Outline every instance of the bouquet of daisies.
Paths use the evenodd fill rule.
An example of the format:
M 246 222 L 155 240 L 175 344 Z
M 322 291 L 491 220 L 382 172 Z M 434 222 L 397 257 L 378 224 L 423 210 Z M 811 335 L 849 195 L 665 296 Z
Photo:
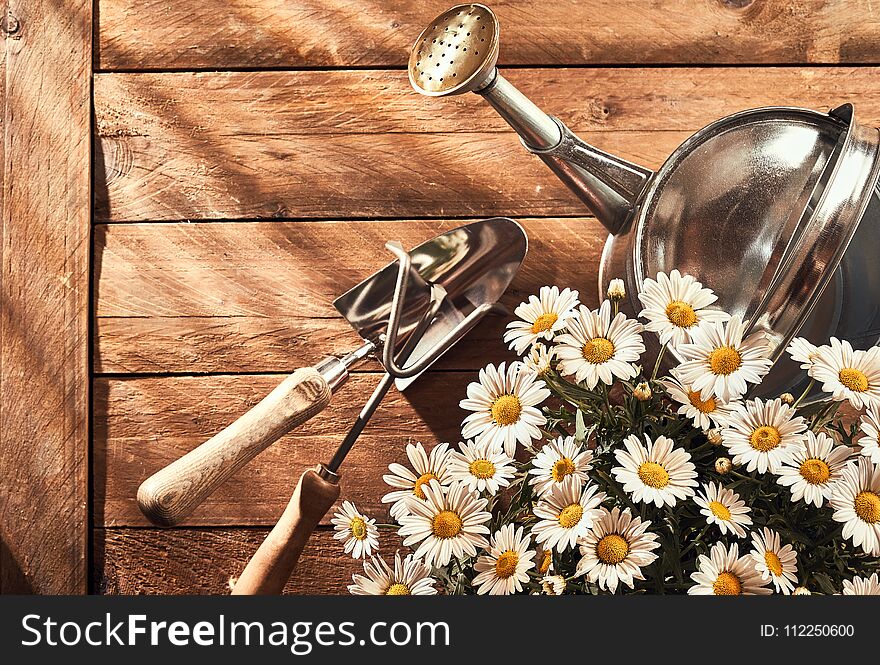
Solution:
M 821 347 L 796 338 L 786 350 L 811 379 L 803 394 L 745 400 L 745 396 L 773 367 L 764 333 L 745 335 L 747 323 L 716 308 L 714 293 L 692 277 L 674 271 L 645 281 L 639 294 L 642 323 L 617 310 L 625 294 L 621 280 L 611 282 L 607 298 L 596 311 L 579 304 L 577 291 L 548 286 L 517 307 L 503 339 L 523 360 L 484 367 L 459 405 L 470 414 L 463 420 L 461 444 L 407 445 L 408 465 L 392 463 L 384 480 L 393 490 L 383 497 L 396 524 L 378 525 L 347 502 L 333 520 L 347 553 L 364 558 L 364 575 L 355 575 L 349 589 L 353 594 L 670 593 L 709 594 L 880 594 L 880 347 L 864 351 L 834 338 Z M 396 530 L 409 553 L 396 552 L 391 564 L 377 554 L 381 527 Z M 645 333 L 657 334 L 661 349 L 654 361 L 641 365 Z M 682 362 L 662 375 L 664 357 Z M 825 393 L 822 400 L 806 400 L 814 386 Z

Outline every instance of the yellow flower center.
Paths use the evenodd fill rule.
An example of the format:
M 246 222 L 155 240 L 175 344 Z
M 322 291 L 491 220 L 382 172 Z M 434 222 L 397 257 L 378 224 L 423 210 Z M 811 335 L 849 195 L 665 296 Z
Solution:
M 407 595 L 411 594 L 410 590 L 405 584 L 401 583 L 394 583 L 386 589 L 385 595 L 394 596 Z
M 603 364 L 612 358 L 615 352 L 615 346 L 610 340 L 600 337 L 589 340 L 583 347 L 582 352 L 583 358 L 592 364 Z
M 497 398 L 494 402 L 491 408 L 491 414 L 494 421 L 499 425 L 504 426 L 516 423 L 521 415 L 522 407 L 520 400 L 516 395 L 506 394 Z
M 783 575 L 783 567 L 780 559 L 777 554 L 771 551 L 766 551 L 764 557 L 767 568 L 773 575 L 778 576 Z
M 561 526 L 566 529 L 570 529 L 576 526 L 580 521 L 583 515 L 583 508 L 578 502 L 567 506 L 562 510 L 558 516 L 558 521 Z
M 608 534 L 598 541 L 596 548 L 596 552 L 597 556 L 603 563 L 608 564 L 615 565 L 623 561 L 629 553 L 629 544 L 627 540 L 618 534 Z
M 350 526 L 350 530 L 353 537 L 359 540 L 364 540 L 367 536 L 367 526 L 365 521 L 360 517 L 356 516 L 351 519 Z
M 559 316 L 555 313 L 551 312 L 540 315 L 537 317 L 532 326 L 531 329 L 532 334 L 538 334 L 550 330 L 557 321 Z
M 666 308 L 666 315 L 669 321 L 675 326 L 683 328 L 689 328 L 697 322 L 697 317 L 693 308 L 688 304 L 682 301 L 677 300 L 670 303 Z
M 426 499 L 422 486 L 427 483 L 431 480 L 437 478 L 432 472 L 428 472 L 419 477 L 416 481 L 413 488 L 413 494 L 422 500 Z
M 867 376 L 861 370 L 850 368 L 846 368 L 839 371 L 839 380 L 848 389 L 855 392 L 864 392 L 868 390 L 869 384 Z
M 439 538 L 452 538 L 458 535 L 462 529 L 462 521 L 460 517 L 456 512 L 449 510 L 443 510 L 433 517 L 432 524 L 432 531 L 435 536 Z
M 723 571 L 718 576 L 713 584 L 713 591 L 715 595 L 740 595 L 742 592 L 742 584 L 739 578 L 734 574 L 728 571 Z
M 542 550 L 542 554 L 540 563 L 538 567 L 538 572 L 542 574 L 546 573 L 549 569 L 552 562 L 552 550 L 548 549 Z
M 710 368 L 713 374 L 718 375 L 729 375 L 741 367 L 742 363 L 742 359 L 740 353 L 734 348 L 725 346 L 717 348 L 710 354 L 709 359 Z
M 495 465 L 492 462 L 485 459 L 476 459 L 469 464 L 469 472 L 475 477 L 479 479 L 485 479 L 493 477 L 496 471 Z
M 716 501 L 711 501 L 709 504 L 709 508 L 713 514 L 718 518 L 724 521 L 731 521 L 731 514 L 729 509 L 725 505 L 720 502 Z
M 643 462 L 638 469 L 638 475 L 644 484 L 656 489 L 660 489 L 665 487 L 669 484 L 670 478 L 669 474 L 662 465 L 655 462 Z
M 717 404 L 714 397 L 710 397 L 704 401 L 701 398 L 701 393 L 698 391 L 688 391 L 688 397 L 690 402 L 699 412 L 706 414 L 714 412 L 717 408 Z
M 781 436 L 779 432 L 775 427 L 769 426 L 762 426 L 755 429 L 750 436 L 750 443 L 753 448 L 761 452 L 767 452 L 777 447 L 781 441 Z
M 502 553 L 497 559 L 495 564 L 496 574 L 498 578 L 505 579 L 510 577 L 515 574 L 519 558 L 518 552 L 511 550 L 509 550 Z
M 871 524 L 875 524 L 880 521 L 880 496 L 874 492 L 869 490 L 864 490 L 857 495 L 854 501 L 854 509 L 856 513 L 862 520 Z
M 555 482 L 560 482 L 567 476 L 575 472 L 575 466 L 571 459 L 564 457 L 555 462 L 553 466 L 551 472 L 552 477 Z
M 830 469 L 827 463 L 820 459 L 814 458 L 810 458 L 801 463 L 799 470 L 801 476 L 811 485 L 818 485 L 826 483 L 830 477 Z

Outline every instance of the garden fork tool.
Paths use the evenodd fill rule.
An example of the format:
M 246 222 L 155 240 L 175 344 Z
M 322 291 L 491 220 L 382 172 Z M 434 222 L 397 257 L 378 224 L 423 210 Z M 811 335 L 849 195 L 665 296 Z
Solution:
M 300 483 L 308 489 L 323 488 L 325 500 L 335 493 L 316 521 L 324 514 L 338 494 L 337 468 L 393 381 L 401 391 L 467 333 L 492 308 L 520 266 L 527 248 L 526 234 L 517 223 L 506 218 L 495 218 L 459 227 L 426 242 L 407 253 L 396 242 L 385 245 L 399 258 L 333 301 L 334 305 L 364 340 L 361 346 L 342 358 L 328 357 L 313 367 L 298 369 L 248 412 L 212 438 L 145 480 L 138 489 L 137 500 L 144 515 L 158 525 L 176 525 L 189 515 L 226 480 L 276 440 L 316 415 L 328 405 L 332 395 L 345 383 L 352 366 L 374 353 L 387 371 L 350 434 L 331 461 L 319 473 L 307 471 Z

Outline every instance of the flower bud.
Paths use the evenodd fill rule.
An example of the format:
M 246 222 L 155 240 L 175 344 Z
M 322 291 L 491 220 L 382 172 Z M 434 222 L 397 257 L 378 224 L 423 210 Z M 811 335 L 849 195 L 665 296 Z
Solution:
M 715 460 L 715 469 L 718 474 L 724 475 L 728 473 L 732 468 L 732 464 L 730 458 L 722 457 Z
M 541 582 L 543 591 L 547 595 L 562 595 L 566 587 L 566 583 L 565 578 L 559 575 L 545 576 Z
M 798 596 L 799 595 L 812 595 L 810 591 L 805 587 L 801 586 L 797 586 L 794 590 L 792 595 Z
M 712 428 L 706 432 L 707 440 L 713 445 L 717 446 L 721 445 L 722 441 L 721 431 L 717 428 Z
M 784 404 L 789 405 L 793 405 L 795 400 L 794 396 L 790 393 L 787 392 L 780 395 L 780 399 Z
M 637 400 L 642 401 L 646 401 L 651 399 L 652 395 L 652 390 L 647 382 L 641 382 L 637 384 L 633 390 L 633 395 Z
M 624 283 L 622 279 L 616 278 L 610 281 L 607 293 L 607 297 L 612 301 L 622 301 L 626 296 L 626 292 Z

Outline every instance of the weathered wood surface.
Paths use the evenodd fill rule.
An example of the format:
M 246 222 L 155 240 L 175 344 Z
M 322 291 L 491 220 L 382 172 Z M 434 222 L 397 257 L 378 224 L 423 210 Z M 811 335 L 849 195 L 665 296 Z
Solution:
M 268 532 L 266 528 L 183 529 L 169 530 L 147 529 L 95 529 L 95 550 L 94 573 L 96 592 L 134 595 L 199 594 L 225 595 Z M 332 538 L 333 529 L 321 528 L 312 536 L 285 591 L 300 594 L 346 594 L 353 573 L 362 572 L 362 562 L 344 554 L 340 543 Z M 390 562 L 400 541 L 393 532 L 383 530 L 380 535 L 381 554 Z
M 501 63 L 522 65 L 722 63 L 875 63 L 880 61 L 880 46 L 876 40 L 878 17 L 876 6 L 869 0 L 573 0 L 546 2 L 539 0 L 497 0 L 489 3 L 501 22 Z M 452 4 L 449 0 L 377 2 L 349 0 L 295 2 L 291 0 L 234 0 L 218 3 L 190 0 L 101 0 L 97 63 L 100 69 L 196 69 L 403 66 L 409 48 L 429 20 Z
M 332 300 L 377 270 L 393 257 L 383 249 L 385 240 L 398 239 L 408 248 L 462 223 L 454 220 L 410 220 L 371 222 L 264 222 L 98 225 L 95 231 L 96 260 L 94 269 L 96 326 L 94 362 L 98 373 L 185 373 L 282 372 L 313 364 L 329 354 L 342 354 L 358 346 L 358 337 L 332 305 Z M 584 303 L 594 304 L 597 296 L 596 273 L 605 236 L 597 222 L 592 218 L 521 219 L 531 241 L 525 263 L 502 300 L 510 310 L 545 284 L 564 283 L 580 289 Z M 491 316 L 437 364 L 440 369 L 472 369 L 482 366 L 488 358 L 506 358 L 500 336 L 509 317 Z M 379 365 L 370 361 L 361 368 L 377 370 Z
M 92 1 L 74 0 L 60 4 L 43 0 L 10 0 L 2 5 L 4 32 L 0 32 L 0 85 L 2 136 L 0 142 L 0 211 L 0 475 L 0 593 L 85 593 L 88 577 L 88 427 L 89 405 L 88 344 L 90 201 L 91 63 Z
M 98 526 L 148 526 L 135 501 L 137 487 L 145 478 L 196 446 L 251 407 L 280 382 L 285 375 L 223 376 L 193 377 L 103 378 L 94 380 L 93 493 L 94 522 Z M 225 484 L 185 521 L 185 525 L 212 526 L 272 525 L 285 506 L 303 469 L 328 461 L 362 407 L 364 401 L 379 379 L 379 373 L 355 374 L 323 413 L 271 446 Z M 351 500 L 374 517 L 387 517 L 387 506 L 379 501 L 388 490 L 381 478 L 390 462 L 406 463 L 405 444 L 422 440 L 428 447 L 439 441 L 459 441 L 461 422 L 466 413 L 457 407 L 469 381 L 475 380 L 476 372 L 428 372 L 402 394 L 391 390 L 342 467 L 342 500 Z
M 303 71 L 135 74 L 104 74 L 96 77 L 95 96 L 97 131 L 95 188 L 97 220 L 122 221 L 258 218 L 427 217 L 583 215 L 585 207 L 535 158 L 528 155 L 494 111 L 472 94 L 452 99 L 427 99 L 411 91 L 401 71 Z M 603 149 L 654 169 L 692 132 L 727 113 L 763 105 L 784 104 L 823 109 L 854 99 L 863 121 L 880 125 L 880 94 L 873 82 L 879 72 L 873 68 L 777 68 L 569 69 L 510 71 L 508 77 L 543 108 L 565 120 L 574 130 Z

